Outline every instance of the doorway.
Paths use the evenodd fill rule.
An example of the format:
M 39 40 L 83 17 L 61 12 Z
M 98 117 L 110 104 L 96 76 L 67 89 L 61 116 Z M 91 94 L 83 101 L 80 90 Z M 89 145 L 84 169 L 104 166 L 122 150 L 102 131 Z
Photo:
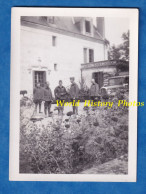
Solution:
M 96 80 L 95 81 L 99 86 L 99 90 L 103 85 L 103 72 L 95 72 L 92 74 L 92 78 Z
M 37 87 L 36 86 L 38 82 L 40 83 L 43 88 L 46 81 L 46 71 L 34 71 L 33 74 L 33 87 Z

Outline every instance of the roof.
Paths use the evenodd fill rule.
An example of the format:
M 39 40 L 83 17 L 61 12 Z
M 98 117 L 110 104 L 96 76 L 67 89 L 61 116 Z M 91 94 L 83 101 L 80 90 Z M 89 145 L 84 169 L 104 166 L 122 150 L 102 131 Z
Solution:
M 21 21 L 25 21 L 46 26 L 58 29 L 69 32 L 78 34 L 83 35 L 82 31 L 81 31 L 79 23 L 85 18 L 83 17 L 62 17 L 54 16 L 56 17 L 51 17 L 41 16 L 43 17 L 37 16 L 22 16 L 21 19 Z M 99 33 L 96 27 L 94 25 L 93 27 L 93 38 L 98 39 L 96 40 L 101 40 L 103 41 L 104 39 Z M 52 22 L 48 22 L 47 18 L 51 19 L 54 21 Z M 86 34 L 85 36 L 87 36 Z

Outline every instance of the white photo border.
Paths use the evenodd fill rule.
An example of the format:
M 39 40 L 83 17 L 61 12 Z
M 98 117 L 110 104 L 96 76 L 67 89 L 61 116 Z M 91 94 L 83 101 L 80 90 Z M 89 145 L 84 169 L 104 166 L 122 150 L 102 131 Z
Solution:
M 98 182 L 136 182 L 137 166 L 137 107 L 129 107 L 129 137 L 128 160 L 128 174 L 126 175 L 85 174 L 25 174 L 19 173 L 19 148 L 20 116 L 19 117 L 20 107 L 19 103 L 20 97 L 20 79 L 21 81 L 20 72 L 20 17 L 23 16 L 73 16 L 104 17 L 129 18 L 130 28 L 130 54 L 129 73 L 130 77 L 129 92 L 129 102 L 137 101 L 138 83 L 138 30 L 139 10 L 135 8 L 129 9 L 131 8 L 29 8 L 13 7 L 11 15 L 11 67 L 10 100 L 10 143 L 9 150 L 10 148 L 9 159 L 9 180 L 18 181 L 75 181 Z

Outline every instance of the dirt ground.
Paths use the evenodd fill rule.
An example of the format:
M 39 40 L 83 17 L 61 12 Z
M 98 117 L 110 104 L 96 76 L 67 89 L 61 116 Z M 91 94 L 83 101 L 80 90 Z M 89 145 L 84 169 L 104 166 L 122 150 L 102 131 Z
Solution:
M 84 102 L 80 102 L 78 107 L 78 111 L 80 111 L 77 113 L 82 114 L 83 112 L 83 108 L 85 103 Z M 64 106 L 64 114 L 67 114 L 67 112 L 72 111 L 72 106 Z M 57 108 L 57 105 L 56 104 L 52 104 L 51 106 L 51 110 L 55 116 L 56 114 L 57 116 L 58 112 L 57 109 L 55 112 L 54 110 L 56 106 Z M 44 111 L 44 106 L 42 103 L 42 106 L 41 111 L 44 112 L 43 109 Z
M 121 157 L 117 159 L 117 158 L 115 159 L 100 165 L 95 165 L 91 168 L 88 169 L 81 172 L 81 174 L 127 174 L 128 172 L 127 157 L 127 155 L 123 156 L 121 156 Z

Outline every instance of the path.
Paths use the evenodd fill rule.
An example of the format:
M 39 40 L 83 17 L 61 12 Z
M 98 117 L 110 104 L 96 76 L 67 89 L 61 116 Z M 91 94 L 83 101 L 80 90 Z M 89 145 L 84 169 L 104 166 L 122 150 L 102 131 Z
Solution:
M 112 160 L 103 164 L 95 166 L 97 165 L 95 165 L 91 168 L 83 171 L 79 174 L 127 174 L 128 172 L 128 163 L 126 158 L 126 161 L 124 157 L 126 156 L 121 156 L 120 158 Z

